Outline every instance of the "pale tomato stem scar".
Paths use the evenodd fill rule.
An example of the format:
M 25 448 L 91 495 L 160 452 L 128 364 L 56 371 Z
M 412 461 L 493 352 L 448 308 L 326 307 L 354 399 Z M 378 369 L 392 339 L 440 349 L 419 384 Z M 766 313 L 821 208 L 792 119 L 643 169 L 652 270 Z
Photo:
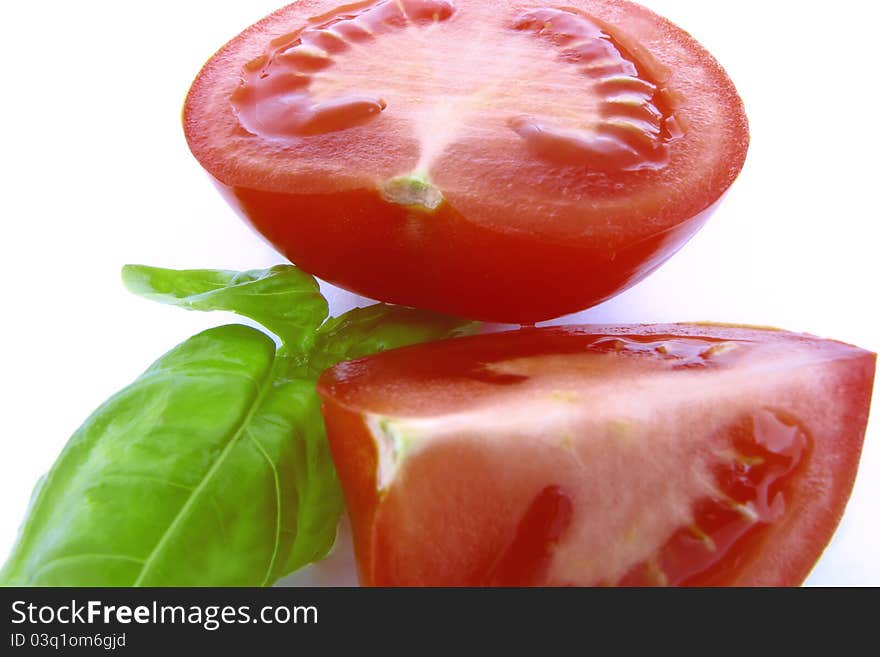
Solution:
M 439 189 L 430 182 L 426 173 L 416 171 L 409 174 L 392 178 L 380 186 L 379 191 L 384 200 L 400 205 L 417 208 L 433 212 L 443 203 L 444 198 Z

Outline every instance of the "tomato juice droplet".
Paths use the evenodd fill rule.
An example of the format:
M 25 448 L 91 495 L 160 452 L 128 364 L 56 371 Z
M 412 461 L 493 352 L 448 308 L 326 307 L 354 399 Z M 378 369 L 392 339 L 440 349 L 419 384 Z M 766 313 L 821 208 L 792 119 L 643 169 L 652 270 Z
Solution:
M 728 366 L 739 356 L 743 355 L 745 344 L 729 341 L 708 341 L 704 339 L 691 339 L 674 336 L 631 337 L 605 336 L 594 341 L 589 345 L 590 350 L 617 352 L 635 357 L 648 357 L 667 361 L 672 366 L 678 368 L 697 368 L 717 366 Z
M 555 544 L 561 539 L 571 523 L 573 512 L 573 502 L 567 493 L 559 486 L 550 486 L 543 489 L 534 499 L 520 521 L 513 539 L 492 568 L 485 582 L 488 586 L 508 587 L 527 586 L 532 585 L 543 577 L 551 561 Z
M 634 566 L 618 584 L 624 586 L 710 586 L 721 581 L 735 581 L 734 577 L 748 557 L 748 548 L 751 542 L 760 539 L 761 533 L 784 517 L 787 509 L 786 494 L 809 455 L 812 440 L 806 430 L 793 418 L 784 413 L 762 408 L 731 429 L 732 456 L 717 465 L 714 472 L 718 494 L 698 500 L 693 507 L 693 523 L 676 531 L 653 558 Z

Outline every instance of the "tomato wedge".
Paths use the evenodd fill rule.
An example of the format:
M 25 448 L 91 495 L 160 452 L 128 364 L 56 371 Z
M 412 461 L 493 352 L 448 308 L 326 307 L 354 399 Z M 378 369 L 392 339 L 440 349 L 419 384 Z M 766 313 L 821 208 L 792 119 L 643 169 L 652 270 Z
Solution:
M 319 382 L 330 443 L 350 511 L 362 583 L 369 585 L 483 586 L 568 585 L 785 586 L 801 584 L 831 538 L 848 500 L 858 465 L 870 402 L 876 355 L 844 344 L 776 330 L 708 325 L 554 327 L 472 337 L 402 349 L 335 366 Z
M 457 0 L 372 0 L 350 3 L 304 0 L 275 12 L 228 43 L 202 68 L 183 107 L 185 133 L 192 152 L 243 216 L 290 260 L 317 276 L 369 297 L 481 319 L 529 323 L 576 311 L 609 298 L 652 272 L 699 229 L 742 168 L 749 140 L 746 116 L 735 87 L 716 61 L 687 33 L 641 6 L 620 0 L 517 1 Z

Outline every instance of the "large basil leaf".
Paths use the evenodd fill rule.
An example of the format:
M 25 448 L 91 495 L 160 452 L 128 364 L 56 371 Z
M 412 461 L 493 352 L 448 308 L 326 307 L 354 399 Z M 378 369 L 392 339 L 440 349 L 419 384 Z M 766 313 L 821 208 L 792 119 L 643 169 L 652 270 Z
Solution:
M 275 347 L 271 339 L 252 328 L 226 325 L 194 336 L 162 357 L 137 380 L 102 405 L 73 436 L 35 495 L 19 540 L 0 576 L 1 583 L 15 585 L 113 586 L 140 585 L 256 585 L 270 583 L 283 575 L 291 552 L 310 559 L 325 552 L 333 541 L 339 500 L 331 493 L 320 508 L 331 520 L 322 531 L 311 519 L 315 504 L 308 487 L 337 490 L 330 465 L 309 456 L 322 451 L 320 423 L 309 386 L 273 386 L 271 378 Z
M 18 541 L 0 575 L 0 584 L 84 586 L 185 586 L 266 585 L 325 555 L 333 543 L 343 500 L 328 448 L 314 381 L 323 369 L 338 362 L 386 349 L 471 331 L 476 325 L 420 311 L 379 304 L 323 322 L 328 310 L 313 278 L 289 266 L 241 273 L 203 270 L 178 271 L 129 265 L 122 274 L 128 287 L 142 296 L 196 310 L 228 310 L 258 321 L 282 340 L 282 347 L 257 330 L 241 326 L 225 326 L 200 333 L 163 356 L 136 381 L 102 405 L 73 436 L 54 466 L 36 490 Z

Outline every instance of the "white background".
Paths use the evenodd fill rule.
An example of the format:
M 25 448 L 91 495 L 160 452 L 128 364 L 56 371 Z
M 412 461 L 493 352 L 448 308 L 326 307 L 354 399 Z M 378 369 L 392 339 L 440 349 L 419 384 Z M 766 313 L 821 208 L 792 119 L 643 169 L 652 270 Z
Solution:
M 279 6 L 284 0 L 186 0 L 143 3 L 85 1 L 0 2 L 0 63 L 0 179 L 3 217 L 0 346 L 2 353 L 0 455 L 0 559 L 10 548 L 35 480 L 50 467 L 69 435 L 99 402 L 131 381 L 159 355 L 191 334 L 228 318 L 180 311 L 131 297 L 119 282 L 119 269 L 127 261 L 173 267 L 259 268 L 282 261 L 227 208 L 187 150 L 178 118 L 184 94 L 201 65 L 226 39 Z M 717 215 L 683 251 L 646 282 L 602 306 L 577 316 L 578 321 L 625 322 L 708 320 L 774 325 L 846 341 L 880 351 L 877 241 L 880 140 L 878 133 L 877 33 L 871 3 L 853 0 L 839 2 L 644 0 L 647 5 L 687 29 L 719 59 L 738 86 L 750 116 L 753 142 L 746 168 Z M 874 417 L 867 439 L 858 482 L 840 531 L 808 582 L 817 585 L 880 585 L 880 417 Z M 334 298 L 335 311 L 351 305 L 353 298 L 341 293 Z

